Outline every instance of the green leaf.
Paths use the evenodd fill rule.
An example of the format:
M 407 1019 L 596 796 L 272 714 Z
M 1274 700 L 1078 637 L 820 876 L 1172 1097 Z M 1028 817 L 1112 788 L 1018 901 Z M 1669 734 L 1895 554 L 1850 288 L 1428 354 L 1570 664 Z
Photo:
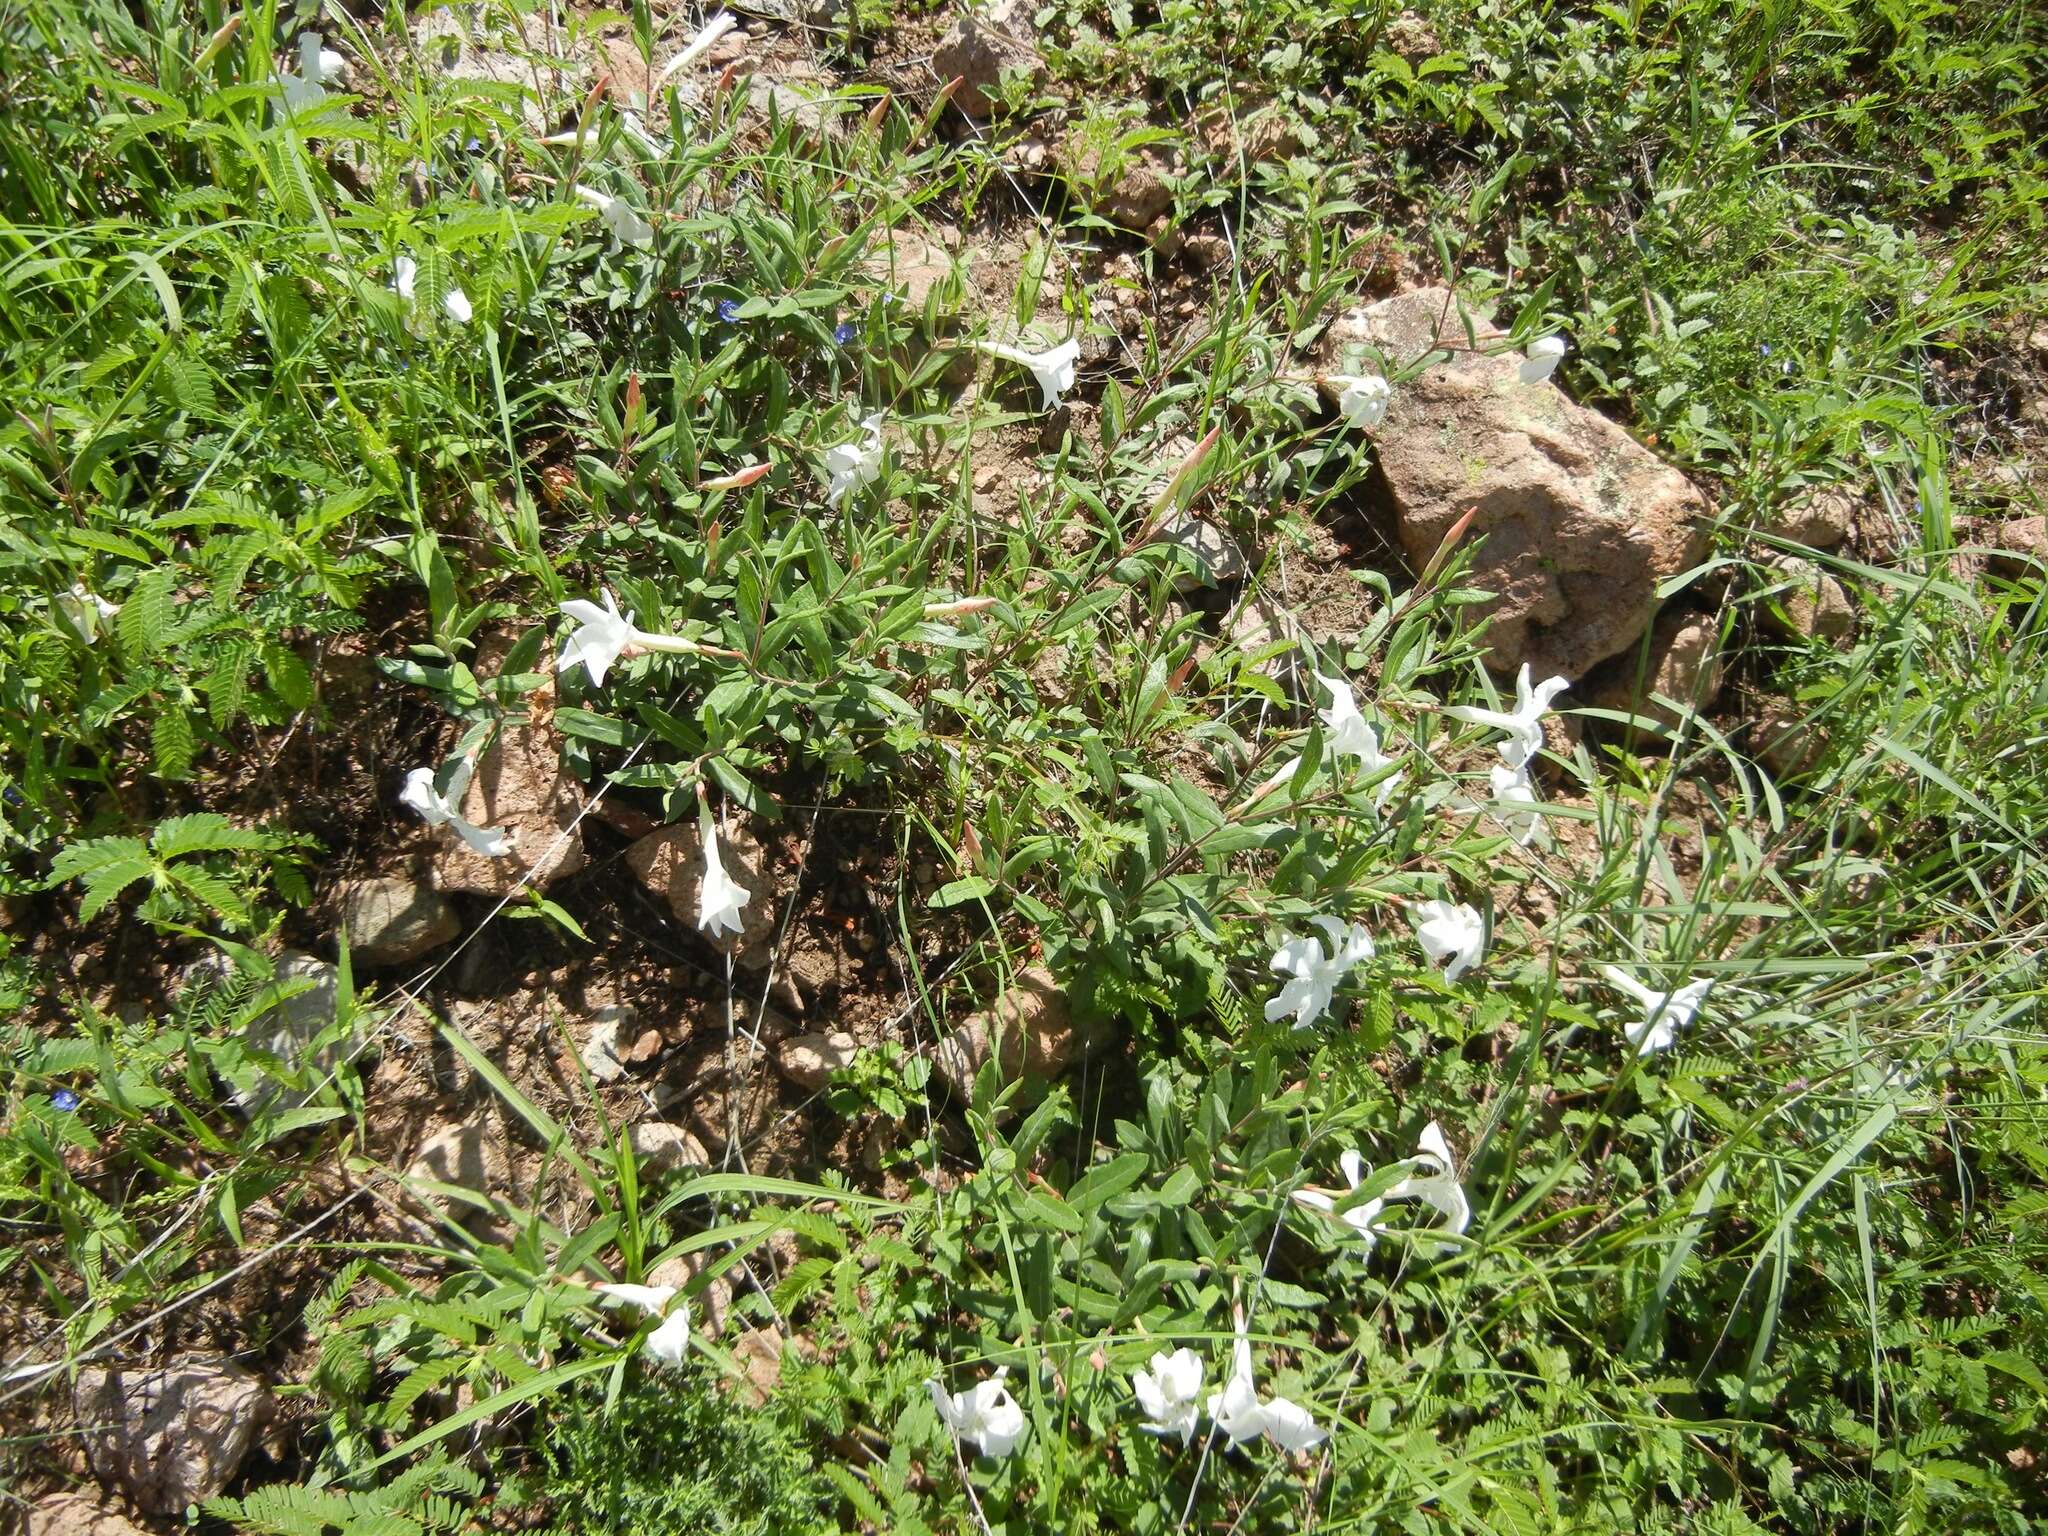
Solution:
M 158 857 L 167 860 L 191 853 L 209 851 L 261 851 L 270 847 L 275 839 L 260 831 L 236 827 L 220 814 L 207 812 L 171 817 L 158 824 L 151 836 L 151 847 Z

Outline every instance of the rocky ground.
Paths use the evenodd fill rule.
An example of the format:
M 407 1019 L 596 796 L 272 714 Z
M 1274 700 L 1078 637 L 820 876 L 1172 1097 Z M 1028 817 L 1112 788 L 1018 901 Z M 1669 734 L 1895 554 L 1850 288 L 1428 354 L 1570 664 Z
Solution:
M 85 1364 L 65 1391 L 7 1403 L 10 1433 L 52 1433 L 52 1471 L 95 1478 L 110 1500 L 51 1493 L 26 1511 L 33 1536 L 118 1535 L 223 1490 L 252 1457 L 282 1467 L 296 1454 L 286 1383 L 305 1365 L 301 1314 L 334 1266 L 309 1245 L 433 1235 L 443 1218 L 490 1233 L 533 1206 L 575 1199 L 525 1124 L 446 1035 L 457 1031 L 533 1104 L 589 1141 L 621 1126 L 646 1165 L 784 1172 L 833 1167 L 887 1194 L 916 1126 L 871 1111 L 847 1117 L 824 1104 L 834 1071 L 885 1042 L 925 1059 L 956 1098 L 983 1061 L 1046 1078 L 1117 1048 L 1110 1034 L 1080 1030 L 1036 956 L 1009 978 L 967 967 L 981 929 L 970 908 L 921 915 L 907 949 L 875 892 L 928 894 L 953 875 L 927 845 L 892 842 L 857 795 L 818 805 L 816 786 L 778 785 L 785 820 L 737 824 L 724 847 L 734 877 L 755 894 L 743 933 L 719 948 L 696 927 L 697 825 L 658 823 L 659 802 L 624 790 L 597 797 L 565 768 L 549 692 L 484 755 L 461 809 L 473 823 L 509 829 L 522 857 L 490 862 L 392 810 L 404 768 L 446 755 L 450 729 L 410 708 L 404 687 L 365 667 L 329 728 L 279 745 L 285 771 L 246 790 L 306 802 L 309 826 L 336 851 L 284 965 L 311 988 L 249 1024 L 249 1040 L 289 1060 L 333 1020 L 339 933 L 371 1007 L 340 1049 L 362 1075 L 366 1133 L 358 1158 L 272 1209 L 251 1210 L 249 1270 L 208 1301 L 142 1327 L 117 1353 L 148 1367 Z M 1270 652 L 1271 675 L 1302 697 L 1289 642 L 1357 633 L 1377 603 L 1351 571 L 1372 569 L 1405 586 L 1455 535 L 1482 540 L 1467 579 L 1499 595 L 1488 637 L 1504 683 L 1523 665 L 1573 680 L 1555 747 L 1708 729 L 1791 774 L 1805 749 L 1795 707 L 1773 690 L 1769 631 L 1848 644 L 1860 620 L 1853 592 L 1801 551 L 1882 559 L 1891 512 L 1843 487 L 1815 487 L 1766 526 L 1780 584 L 1762 601 L 1700 567 L 1715 525 L 1742 517 L 1607 417 L 1547 383 L 1526 386 L 1484 316 L 1468 331 L 1454 297 L 1392 260 L 1366 281 L 1379 297 L 1337 317 L 1297 367 L 1307 377 L 1358 371 L 1365 348 L 1447 360 L 1400 383 L 1377 439 L 1379 471 L 1366 493 L 1301 547 L 1192 516 L 1158 530 L 1191 554 L 1179 610 L 1204 628 L 1204 655 Z M 1121 232 L 1056 257 L 1088 306 L 1083 371 L 1130 370 L 1146 333 L 1186 343 L 1231 256 L 1226 225 L 1166 226 L 1175 158 L 1151 147 L 1118 166 L 1049 128 L 1007 148 L 1014 201 L 886 242 L 873 275 L 911 307 L 955 310 L 967 332 L 1011 308 L 1053 185 Z M 1000 73 L 1033 65 L 1019 26 L 996 14 L 894 33 L 867 77 L 922 104 L 959 77 L 938 131 L 970 140 L 1000 111 Z M 746 88 L 761 115 L 793 116 L 826 134 L 854 132 L 867 104 L 840 99 L 797 25 L 751 19 L 684 75 L 688 96 Z M 536 68 L 546 36 L 514 48 L 448 32 L 445 68 L 467 78 L 534 85 L 538 129 L 601 78 L 615 98 L 645 95 L 650 71 L 616 25 L 595 51 Z M 979 443 L 969 477 L 976 514 L 998 527 L 1062 435 L 1105 459 L 1098 404 L 1086 389 L 1045 420 L 1009 423 Z M 1583 821 L 1527 855 L 1518 908 L 1540 926 L 1554 866 L 1596 867 L 1614 851 Z M 2048 555 L 2041 517 L 1974 526 L 1966 570 Z M 112 1010 L 149 1005 L 175 986 L 127 984 L 133 952 L 113 949 L 73 970 Z M 5 1308 L 12 1358 L 56 1355 L 19 1267 Z M 1258 157 L 1285 147 L 1258 117 L 1207 129 L 1210 152 Z M 523 908 L 525 884 L 559 904 L 589 941 Z M 957 382 L 966 400 L 1018 387 L 963 363 Z M 1064 324 L 1055 280 L 1042 285 L 1036 319 Z M 937 1028 L 928 990 L 943 982 L 953 1013 Z M 1715 815 L 1711 785 L 1674 818 Z

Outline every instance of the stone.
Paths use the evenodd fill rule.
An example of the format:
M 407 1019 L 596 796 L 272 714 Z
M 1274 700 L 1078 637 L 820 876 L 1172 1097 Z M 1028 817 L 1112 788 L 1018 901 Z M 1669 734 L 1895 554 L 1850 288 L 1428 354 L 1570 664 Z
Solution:
M 1773 591 L 1762 610 L 1772 624 L 1791 637 L 1840 644 L 1854 634 L 1856 612 L 1854 603 L 1844 585 L 1811 561 L 1789 557 L 1772 561 L 1767 568 Z
M 451 80 L 515 86 L 520 90 L 519 109 L 529 129 L 538 134 L 552 133 L 559 119 L 578 105 L 589 82 L 590 60 L 552 54 L 549 19 L 540 13 L 522 15 L 493 9 L 489 20 L 467 25 L 455 7 L 444 7 L 412 24 L 413 42 L 429 67 Z
M 911 315 L 921 317 L 933 293 L 939 293 L 942 309 L 949 307 L 947 301 L 960 295 L 960 284 L 947 285 L 957 272 L 954 258 L 944 246 L 912 231 L 891 232 L 863 265 L 871 281 L 901 295 L 903 308 Z
M 1175 545 L 1192 556 L 1193 566 L 1179 564 L 1171 580 L 1174 591 L 1184 593 L 1204 587 L 1230 585 L 1240 580 L 1246 572 L 1246 559 L 1233 538 L 1207 520 L 1186 509 L 1178 509 L 1165 518 L 1149 542 Z
M 1660 616 L 1652 630 L 1640 695 L 1636 692 L 1638 655 L 1632 650 L 1609 664 L 1616 674 L 1590 698 L 1595 707 L 1636 714 L 1675 728 L 1683 717 L 1679 712 L 1654 701 L 1658 694 L 1703 713 L 1719 697 L 1723 676 L 1716 626 L 1710 617 L 1686 610 L 1671 610 Z
M 577 826 L 585 798 L 580 785 L 561 769 L 561 737 L 552 724 L 556 698 L 551 683 L 528 695 L 528 720 L 523 724 L 508 720 L 479 762 L 459 808 L 462 816 L 476 826 L 504 829 L 513 841 L 513 853 L 500 859 L 474 853 L 448 828 L 431 829 L 433 883 L 435 888 L 503 896 L 519 888 L 531 868 L 531 883 L 542 888 L 580 872 L 588 861 Z
M 1185 173 L 1185 163 L 1172 145 L 1150 142 L 1129 151 L 1078 128 L 1059 146 L 1058 157 L 1062 171 L 1092 212 L 1125 230 L 1142 231 L 1172 208 L 1175 196 L 1171 180 Z
M 2001 520 L 1991 527 L 1991 536 L 1998 549 L 2006 555 L 2021 557 L 2017 562 L 2005 562 L 2014 569 L 2021 570 L 2030 560 L 2048 566 L 2048 519 L 2040 515 Z
M 1767 701 L 1748 724 L 1746 735 L 1749 749 L 1779 779 L 1795 777 L 1808 771 L 1820 762 L 1828 746 L 1825 730 L 1808 722 L 1805 715 L 1789 700 L 1773 698 Z
M 749 78 L 743 110 L 763 130 L 772 118 L 794 123 L 803 133 L 835 140 L 843 138 L 846 131 L 829 85 L 822 81 L 786 79 L 769 80 L 757 76 Z
M 731 1352 L 736 1362 L 742 1366 L 745 1384 L 742 1394 L 748 1405 L 757 1408 L 765 1404 L 779 1386 L 783 1359 L 783 1338 L 773 1327 L 757 1327 L 743 1331 L 734 1339 Z
M 1422 569 L 1460 517 L 1477 511 L 1468 539 L 1485 539 L 1471 564 L 1468 584 L 1491 591 L 1488 666 L 1506 674 L 1529 662 L 1538 677 L 1560 673 L 1574 680 L 1639 640 L 1658 609 L 1658 583 L 1696 564 L 1704 546 L 1705 498 L 1689 481 L 1605 417 L 1570 400 L 1554 383 L 1520 384 L 1517 354 L 1485 316 L 1470 316 L 1480 350 L 1470 349 L 1454 296 L 1440 286 L 1416 289 L 1344 315 L 1330 326 L 1317 360 L 1323 371 L 1352 373 L 1406 365 L 1441 345 L 1449 355 L 1396 386 L 1385 424 L 1374 435 L 1375 452 L 1391 492 L 1401 545 L 1413 568 Z
M 1835 549 L 1847 541 L 1853 531 L 1858 503 L 1855 497 L 1841 487 L 1828 486 L 1818 488 L 1777 510 L 1768 522 L 1769 531 L 1779 537 L 1814 550 L 1825 551 Z
M 630 1144 L 637 1163 L 644 1170 L 666 1172 L 686 1167 L 709 1167 L 709 1157 L 701 1142 L 685 1128 L 665 1121 L 643 1121 L 634 1125 L 629 1132 Z
M 815 1093 L 827 1087 L 834 1072 L 850 1066 L 859 1052 L 859 1043 L 853 1035 L 842 1030 L 799 1035 L 784 1041 L 776 1051 L 776 1067 L 783 1077 L 804 1091 Z
M 625 1075 L 625 1065 L 621 1057 L 620 1032 L 633 1018 L 633 1010 L 615 1005 L 599 1009 L 594 1012 L 583 1044 L 578 1053 L 580 1063 L 594 1081 L 605 1084 L 616 1081 Z
M 1021 0 L 1001 0 L 979 14 L 964 11 L 941 37 L 934 50 L 930 64 L 940 82 L 962 79 L 951 103 L 972 120 L 987 121 L 1002 109 L 1002 77 L 1007 73 L 1027 75 L 1034 88 L 1046 79 L 1047 65 L 1023 35 L 1030 24 L 1030 12 Z
M 960 1100 L 971 1099 L 975 1074 L 1000 1051 L 999 1068 L 1005 1081 L 1024 1076 L 1047 1080 L 1106 1047 L 1114 1033 L 1106 1023 L 1087 1029 L 1074 1024 L 1063 991 L 1046 968 L 1034 967 L 1018 974 L 990 1008 L 972 1016 L 937 1043 L 933 1054 L 934 1066 Z
M 766 874 L 766 850 L 745 822 L 737 822 L 719 833 L 720 857 L 727 874 L 751 896 L 741 912 L 741 933 L 722 933 L 715 939 L 699 928 L 698 892 L 704 867 L 703 846 L 695 821 L 668 826 L 633 843 L 626 852 L 626 862 L 650 894 L 664 900 L 678 922 L 732 956 L 737 967 L 754 973 L 766 968 L 771 962 L 780 906 L 775 889 Z
M 27 1510 L 24 1536 L 146 1536 L 142 1529 L 117 1509 L 79 1493 L 62 1493 L 43 1498 Z
M 1387 24 L 1383 40 L 1388 51 L 1412 65 L 1440 54 L 1442 50 L 1436 31 L 1426 18 L 1414 10 L 1403 10 Z
M 339 998 L 339 973 L 335 966 L 305 953 L 286 951 L 276 961 L 274 980 L 279 986 L 306 984 L 248 1022 L 241 1037 L 244 1048 L 276 1059 L 290 1073 L 308 1072 L 317 1080 L 345 1059 L 351 1059 L 361 1052 L 364 1038 L 360 1019 L 343 1036 L 315 1049 L 315 1041 L 335 1023 Z M 287 1108 L 301 1107 L 318 1093 L 317 1081 L 305 1088 L 283 1088 L 269 1070 L 253 1065 L 233 1083 L 233 1102 L 246 1114 L 253 1114 L 275 1102 Z
M 732 1293 L 731 1283 L 721 1274 L 711 1278 L 689 1297 L 694 1325 L 714 1338 L 722 1332 Z M 710 1249 L 699 1249 L 671 1256 L 654 1266 L 646 1276 L 646 1284 L 671 1287 L 687 1290 L 719 1256 Z
M 337 890 L 334 900 L 336 923 L 346 931 L 352 963 L 371 968 L 406 965 L 454 939 L 461 931 L 461 923 L 452 903 L 437 891 L 407 878 L 387 877 L 347 882 Z
M 90 1367 L 79 1370 L 74 1389 L 74 1408 L 91 1467 L 101 1483 L 122 1493 L 145 1515 L 170 1516 L 223 1491 L 233 1479 L 273 1407 L 269 1389 L 257 1375 L 225 1360 L 188 1359 L 154 1370 Z
M 1283 644 L 1287 648 L 1254 663 L 1252 670 L 1285 687 L 1301 675 L 1302 659 L 1299 647 L 1303 632 L 1302 626 L 1294 614 L 1259 595 L 1242 604 L 1230 619 L 1227 631 L 1231 644 L 1247 656 L 1257 656 Z
M 486 1119 L 472 1119 L 459 1124 L 443 1126 L 429 1135 L 404 1173 L 407 1182 L 424 1181 L 444 1185 L 469 1197 L 452 1201 L 451 1218 L 474 1231 L 496 1235 L 508 1233 L 519 1214 L 510 1198 L 514 1189 L 510 1154 L 506 1143 Z M 443 1197 L 436 1191 L 425 1191 L 424 1195 L 438 1207 Z

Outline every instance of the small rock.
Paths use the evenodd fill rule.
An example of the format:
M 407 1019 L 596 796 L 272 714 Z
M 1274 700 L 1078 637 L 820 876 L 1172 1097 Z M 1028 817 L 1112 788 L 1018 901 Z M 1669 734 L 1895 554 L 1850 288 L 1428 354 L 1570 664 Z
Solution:
M 1232 645 L 1249 656 L 1254 656 L 1280 645 L 1288 648 L 1255 663 L 1253 670 L 1285 687 L 1300 674 L 1302 661 L 1299 645 L 1303 628 L 1294 615 L 1263 597 L 1256 597 L 1240 606 L 1231 619 L 1227 631 Z
M 1820 761 L 1827 747 L 1826 735 L 1822 729 L 1808 722 L 1806 717 L 1790 700 L 1772 699 L 1765 703 L 1748 725 L 1747 738 L 1750 749 L 1776 777 L 1783 779 L 1795 777 L 1810 770 Z
M 958 17 L 935 46 L 931 66 L 941 83 L 960 76 L 962 83 L 951 102 L 972 120 L 985 121 L 994 116 L 1002 105 L 1002 80 L 1005 73 L 1027 75 L 1035 87 L 1045 79 L 1047 65 L 1021 34 L 1030 17 L 1020 0 L 1001 0 L 978 16 L 969 12 Z
M 457 937 L 462 926 L 452 903 L 439 892 L 408 879 L 387 877 L 348 882 L 339 888 L 334 901 L 336 924 L 346 931 L 352 963 L 372 968 L 407 964 Z
M 1151 542 L 1177 545 L 1193 557 L 1194 569 L 1183 567 L 1176 572 L 1172 584 L 1176 592 L 1190 592 L 1205 586 L 1229 585 L 1241 579 L 1246 571 L 1246 562 L 1235 541 L 1227 534 L 1196 514 L 1183 509 L 1171 514 L 1163 521 Z
M 510 1153 L 504 1141 L 486 1120 L 476 1119 L 436 1130 L 425 1141 L 403 1176 L 409 1181 L 431 1181 L 473 1197 L 459 1201 L 450 1213 L 456 1221 L 478 1232 L 507 1233 L 518 1214 L 509 1197 L 513 1190 Z M 438 1192 L 428 1192 L 426 1197 L 438 1205 Z
M 1415 64 L 1440 54 L 1442 50 L 1438 35 L 1428 20 L 1414 10 L 1404 10 L 1387 25 L 1384 39 L 1387 49 L 1405 62 Z
M 742 930 L 737 936 L 724 932 L 715 942 L 717 947 L 733 955 L 736 966 L 755 972 L 768 966 L 780 909 L 775 890 L 766 874 L 765 850 L 744 821 L 720 834 L 720 859 L 729 876 L 751 895 L 741 914 Z M 696 823 L 690 822 L 667 827 L 632 844 L 626 852 L 627 863 L 650 893 L 665 900 L 676 919 L 687 929 L 699 931 L 698 891 L 704 868 L 703 847 Z
M 709 1157 L 700 1141 L 683 1127 L 665 1121 L 644 1121 L 634 1125 L 629 1132 L 630 1145 L 640 1168 L 663 1172 L 685 1167 L 709 1167 Z
M 1770 531 L 1780 537 L 1815 550 L 1832 550 L 1847 541 L 1853 531 L 1858 503 L 1855 497 L 1841 487 L 1830 486 L 1819 488 L 1779 510 L 1769 522 Z
M 776 1052 L 776 1064 L 783 1077 L 806 1092 L 818 1092 L 828 1086 L 832 1073 L 850 1066 L 858 1054 L 859 1044 L 853 1035 L 842 1030 L 801 1035 L 785 1040 Z
M 433 883 L 439 889 L 505 895 L 517 889 L 530 866 L 534 885 L 543 887 L 580 872 L 587 860 L 577 825 L 583 802 L 582 788 L 561 768 L 561 735 L 552 725 L 555 704 L 552 684 L 528 694 L 528 721 L 507 723 L 478 763 L 459 810 L 472 825 L 504 829 L 512 839 L 513 853 L 499 859 L 477 854 L 446 828 L 431 829 Z
M 1710 617 L 1685 610 L 1672 610 L 1660 616 L 1652 631 L 1641 697 L 1636 694 L 1637 654 L 1631 651 L 1607 664 L 1618 673 L 1590 699 L 1595 706 L 1644 716 L 1674 728 L 1682 717 L 1678 712 L 1654 701 L 1658 694 L 1703 713 L 1719 697 L 1723 675 L 1716 628 Z
M 1785 557 L 1773 562 L 1775 592 L 1763 610 L 1775 627 L 1794 637 L 1840 644 L 1854 634 L 1856 613 L 1854 602 L 1844 585 L 1811 561 Z
M 2008 554 L 2048 564 L 2048 519 L 2040 515 L 2002 520 L 1991 526 L 1991 536 L 1998 549 Z
M 27 1510 L 24 1536 L 145 1536 L 144 1532 L 119 1510 L 79 1493 L 63 1493 L 45 1497 Z
M 712 1336 L 721 1335 L 732 1294 L 731 1284 L 722 1274 L 710 1279 L 690 1297 L 693 1313 L 693 1324 Z M 647 1275 L 647 1284 L 672 1286 L 680 1290 L 687 1290 L 719 1255 L 708 1249 L 699 1249 L 675 1255 L 657 1264 Z
M 1196 271 L 1205 271 L 1228 266 L 1232 258 L 1231 243 L 1220 233 L 1197 233 L 1186 237 L 1183 243 L 1184 254 Z
M 789 79 L 768 81 L 757 76 L 749 78 L 744 111 L 764 129 L 770 116 L 793 123 L 806 134 L 836 140 L 844 136 L 845 128 L 835 107 L 835 100 L 829 87 L 822 81 Z
M 733 1341 L 731 1353 L 745 1372 L 744 1396 L 749 1406 L 760 1408 L 779 1386 L 783 1354 L 783 1338 L 774 1328 L 758 1327 L 741 1332 Z
M 317 1080 L 344 1059 L 356 1056 L 364 1045 L 360 1018 L 347 1035 L 313 1052 L 313 1042 L 335 1023 L 339 994 L 338 968 L 309 954 L 287 951 L 277 959 L 274 979 L 277 984 L 309 984 L 249 1021 L 242 1034 L 244 1048 L 275 1058 L 290 1074 L 304 1071 Z M 304 1104 L 317 1093 L 317 1087 L 283 1090 L 274 1075 L 260 1067 L 253 1067 L 233 1085 L 234 1104 L 246 1114 L 253 1114 L 275 1101 L 293 1109 Z
M 881 247 L 863 265 L 871 280 L 901 294 L 904 308 L 912 315 L 921 317 L 931 296 L 938 291 L 944 308 L 946 299 L 957 297 L 961 289 L 957 283 L 948 284 L 956 275 L 955 261 L 947 249 L 914 232 L 902 231 L 890 233 Z
M 102 1484 L 121 1491 L 145 1514 L 168 1516 L 221 1492 L 233 1478 L 273 1406 L 268 1388 L 257 1375 L 226 1361 L 187 1360 L 154 1371 L 85 1367 L 75 1379 L 74 1406 L 91 1466 Z
M 609 1007 L 599 1011 L 594 1015 L 578 1059 L 594 1081 L 605 1083 L 617 1081 L 625 1074 L 625 1067 L 620 1055 L 619 1037 L 622 1026 L 632 1019 L 631 1010 L 619 1007 Z
M 1125 230 L 1143 231 L 1173 207 L 1175 196 L 1171 180 L 1185 173 L 1185 163 L 1171 145 L 1150 143 L 1129 151 L 1103 144 L 1097 135 L 1085 134 L 1078 128 L 1059 146 L 1058 155 L 1062 172 L 1094 213 Z
M 934 1047 L 934 1066 L 960 1100 L 971 1099 L 974 1077 L 995 1054 L 998 1039 L 1001 1047 L 1000 1066 L 1005 1080 L 1025 1075 L 1046 1080 L 1107 1046 L 1114 1033 L 1106 1024 L 1084 1030 L 1073 1024 L 1065 995 L 1047 969 L 1035 967 L 1020 973 L 990 1008 L 967 1019 Z
M 529 128 L 538 134 L 552 131 L 559 117 L 578 103 L 590 68 L 586 58 L 553 58 L 545 15 L 494 14 L 489 22 L 467 27 L 454 8 L 443 7 L 413 24 L 414 43 L 429 66 L 453 80 L 482 82 L 518 88 L 517 105 Z
M 625 1064 L 636 1066 L 645 1065 L 657 1058 L 663 1047 L 664 1041 L 659 1030 L 650 1028 L 642 1031 L 620 1055 Z

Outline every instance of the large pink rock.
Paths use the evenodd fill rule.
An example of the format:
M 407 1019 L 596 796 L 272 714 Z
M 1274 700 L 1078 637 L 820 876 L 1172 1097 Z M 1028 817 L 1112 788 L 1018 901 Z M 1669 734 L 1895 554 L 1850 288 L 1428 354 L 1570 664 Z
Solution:
M 473 852 L 450 830 L 437 831 L 430 869 L 436 889 L 503 895 L 515 889 L 531 867 L 535 886 L 544 887 L 580 872 L 588 861 L 577 823 L 587 791 L 561 767 L 562 736 L 554 726 L 555 695 L 551 682 L 528 697 L 526 721 L 507 720 L 491 748 L 481 757 L 459 808 L 463 817 L 476 826 L 505 829 L 513 839 L 513 854 L 495 859 Z
M 1342 316 L 1325 336 L 1320 361 L 1326 372 L 1396 374 L 1441 345 L 1449 350 L 1415 377 L 1397 381 L 1386 420 L 1373 434 L 1378 458 L 1392 492 L 1402 547 L 1416 569 L 1427 563 L 1460 516 L 1477 509 L 1470 537 L 1486 539 L 1472 566 L 1471 583 L 1494 593 L 1488 664 L 1505 673 L 1528 661 L 1538 676 L 1561 674 L 1573 679 L 1636 642 L 1657 613 L 1657 583 L 1695 564 L 1702 553 L 1708 504 L 1691 482 L 1602 415 L 1575 403 L 1551 382 L 1519 382 L 1520 353 L 1486 317 L 1470 315 L 1476 351 L 1450 291 L 1437 286 L 1409 292 Z

